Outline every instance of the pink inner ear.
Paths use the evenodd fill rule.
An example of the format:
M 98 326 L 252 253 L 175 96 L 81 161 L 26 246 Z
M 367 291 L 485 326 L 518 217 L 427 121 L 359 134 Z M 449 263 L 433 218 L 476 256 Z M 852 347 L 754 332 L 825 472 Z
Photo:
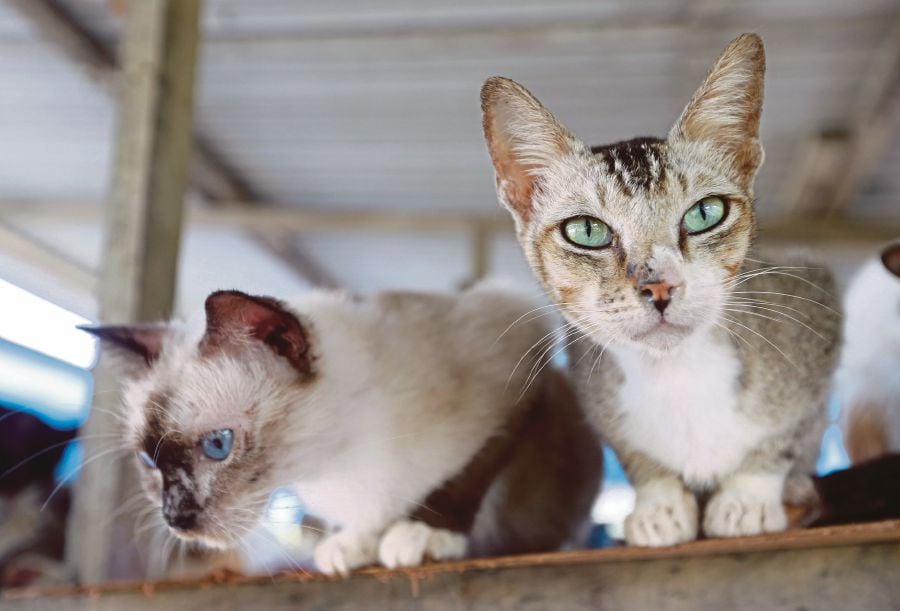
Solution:
M 267 297 L 252 296 L 238 291 L 220 291 L 210 295 L 206 301 L 207 331 L 200 345 L 201 353 L 206 357 L 220 350 L 237 349 L 248 336 L 266 344 L 277 354 L 284 357 L 300 372 L 306 374 L 310 373 L 306 336 L 300 321 L 277 300 Z

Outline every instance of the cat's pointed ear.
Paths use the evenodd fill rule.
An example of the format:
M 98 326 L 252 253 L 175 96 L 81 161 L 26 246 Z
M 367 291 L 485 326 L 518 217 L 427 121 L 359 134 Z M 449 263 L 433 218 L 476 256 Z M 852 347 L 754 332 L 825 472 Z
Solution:
M 742 181 L 749 187 L 763 159 L 763 151 L 759 141 L 758 134 L 763 98 L 765 63 L 764 45 L 760 37 L 752 33 L 745 33 L 736 38 L 727 46 L 714 65 L 702 86 L 697 90 L 670 133 L 670 139 L 681 139 L 691 141 L 709 141 L 726 155 Z
M 112 350 L 119 358 L 131 363 L 141 363 L 150 367 L 158 358 L 162 350 L 164 341 L 170 329 L 166 323 L 143 323 L 130 325 L 79 325 L 78 328 L 99 338 L 104 348 Z
M 516 217 L 518 221 L 527 222 L 533 211 L 533 196 L 543 170 L 555 160 L 579 147 L 584 148 L 574 137 L 531 93 L 514 81 L 501 77 L 492 77 L 485 82 L 481 91 L 484 135 L 496 173 L 496 186 L 499 199 Z
M 881 256 L 881 260 L 884 266 L 889 272 L 898 277 L 900 277 L 900 242 L 896 242 L 883 249 Z
M 205 302 L 207 324 L 206 333 L 200 344 L 201 353 L 209 354 L 222 349 L 232 348 L 251 338 L 264 343 L 277 354 L 283 357 L 296 369 L 304 375 L 310 375 L 311 366 L 307 334 L 297 316 L 287 310 L 281 302 L 270 297 L 252 296 L 239 291 L 230 290 L 213 292 Z

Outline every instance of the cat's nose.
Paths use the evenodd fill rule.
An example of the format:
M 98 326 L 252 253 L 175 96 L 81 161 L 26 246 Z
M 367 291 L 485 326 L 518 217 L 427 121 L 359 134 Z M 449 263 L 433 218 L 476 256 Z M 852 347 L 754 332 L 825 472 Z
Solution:
M 654 306 L 662 315 L 668 306 L 674 293 L 678 286 L 676 286 L 664 281 L 641 283 L 639 287 L 639 291 L 641 296 L 648 301 L 653 303 Z
M 197 526 L 197 514 L 192 512 L 188 513 L 164 512 L 165 519 L 168 525 L 178 530 L 185 531 L 191 531 Z

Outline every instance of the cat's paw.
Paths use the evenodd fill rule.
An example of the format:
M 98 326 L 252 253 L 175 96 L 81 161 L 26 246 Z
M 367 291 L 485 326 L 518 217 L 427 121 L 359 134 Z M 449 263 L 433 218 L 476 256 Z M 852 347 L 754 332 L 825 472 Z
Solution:
M 344 530 L 328 536 L 319 543 L 315 550 L 314 555 L 315 564 L 319 570 L 326 574 L 347 576 L 354 569 L 374 563 L 377 559 L 377 549 L 378 539 L 377 535 L 370 533 L 360 533 L 352 531 Z
M 742 478 L 726 485 L 710 499 L 705 511 L 703 527 L 705 534 L 710 537 L 730 537 L 755 535 L 767 532 L 776 532 L 786 530 L 788 522 L 782 501 L 783 478 L 757 476 Z
M 696 539 L 698 528 L 698 509 L 696 500 L 693 494 L 684 488 L 680 481 L 674 479 L 651 482 L 638 489 L 635 510 L 625 519 L 625 537 L 629 545 L 649 547 L 662 547 L 688 542 Z
M 381 539 L 378 551 L 379 561 L 388 568 L 392 568 L 421 565 L 425 559 L 438 560 L 460 559 L 466 554 L 467 539 L 464 535 L 444 529 L 433 528 L 420 521 L 408 520 L 400 520 L 388 529 Z

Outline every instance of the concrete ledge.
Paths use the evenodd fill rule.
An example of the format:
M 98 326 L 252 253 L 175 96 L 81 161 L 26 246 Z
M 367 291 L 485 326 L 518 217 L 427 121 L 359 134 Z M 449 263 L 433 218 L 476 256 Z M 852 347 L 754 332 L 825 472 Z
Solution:
M 796 531 L 750 538 L 702 541 L 672 548 L 656 549 L 620 548 L 518 556 L 436 564 L 405 570 L 365 569 L 342 581 L 315 574 L 290 573 L 268 578 L 235 577 L 185 582 L 129 583 L 50 590 L 8 591 L 0 602 L 0 610 L 38 609 L 71 610 L 180 609 L 220 611 L 235 609 L 528 609 L 669 609 L 673 610 L 780 609 L 795 611 L 802 609 L 900 609 L 900 520 L 876 523 Z

